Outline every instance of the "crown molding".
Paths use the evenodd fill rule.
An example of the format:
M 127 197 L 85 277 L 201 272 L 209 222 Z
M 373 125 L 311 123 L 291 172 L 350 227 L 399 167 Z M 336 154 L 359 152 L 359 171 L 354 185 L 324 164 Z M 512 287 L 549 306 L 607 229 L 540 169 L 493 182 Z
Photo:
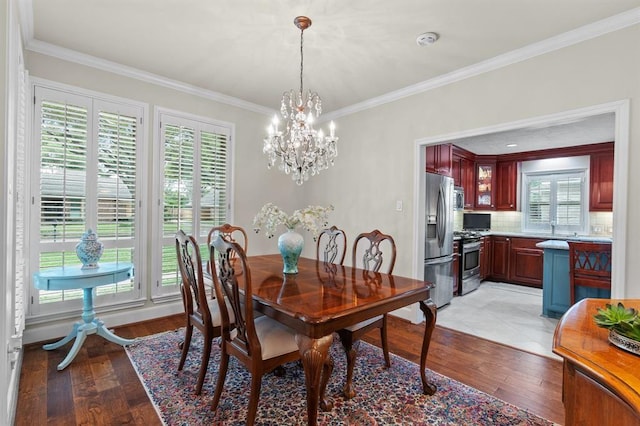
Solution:
M 339 118 L 434 89 L 504 67 L 625 28 L 640 23 L 640 7 L 584 26 L 527 46 L 419 83 L 333 111 L 323 114 L 321 122 Z M 18 0 L 20 4 L 21 27 L 26 49 L 32 51 L 158 85 L 193 95 L 265 115 L 272 115 L 277 112 L 272 109 L 220 93 L 154 74 L 37 40 L 33 38 L 33 29 L 32 0 Z
M 26 49 L 38 53 L 54 57 L 127 77 L 179 91 L 261 114 L 268 115 L 273 115 L 275 110 L 237 98 L 168 78 L 100 58 L 89 55 L 31 38 L 26 44 Z
M 584 26 L 527 46 L 454 71 L 392 92 L 324 114 L 323 121 L 335 119 L 369 109 L 407 97 L 421 93 L 488 72 L 557 50 L 625 28 L 640 23 L 640 7 Z

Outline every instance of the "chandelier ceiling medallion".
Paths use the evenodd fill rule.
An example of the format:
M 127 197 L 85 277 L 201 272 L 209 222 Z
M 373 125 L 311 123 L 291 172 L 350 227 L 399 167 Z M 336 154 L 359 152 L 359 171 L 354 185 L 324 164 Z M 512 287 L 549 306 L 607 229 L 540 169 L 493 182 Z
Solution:
M 311 26 L 312 22 L 308 17 L 299 16 L 294 19 L 294 23 L 300 30 L 300 91 L 291 90 L 283 94 L 281 102 L 280 113 L 285 122 L 284 128 L 280 131 L 278 115 L 274 116 L 272 123 L 268 129 L 268 135 L 264 140 L 263 151 L 268 157 L 268 164 L 269 170 L 280 157 L 279 169 L 288 174 L 292 174 L 292 178 L 298 185 L 302 185 L 309 177 L 314 175 L 334 164 L 334 160 L 337 155 L 337 142 L 339 138 L 335 136 L 335 124 L 330 122 L 330 136 L 325 136 L 322 130 L 316 131 L 313 127 L 314 116 L 319 117 L 322 111 L 321 99 L 318 93 L 309 91 L 305 94 L 303 88 L 303 39 L 304 31 Z

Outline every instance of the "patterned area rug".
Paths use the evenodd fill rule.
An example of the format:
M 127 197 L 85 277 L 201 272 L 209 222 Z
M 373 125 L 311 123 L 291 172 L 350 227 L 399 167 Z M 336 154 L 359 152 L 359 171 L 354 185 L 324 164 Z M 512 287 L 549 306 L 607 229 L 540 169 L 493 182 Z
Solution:
M 350 400 L 344 400 L 341 393 L 346 367 L 345 355 L 336 336 L 331 352 L 335 365 L 327 390 L 334 403 L 333 411 L 325 413 L 319 410 L 318 424 L 323 425 L 550 425 L 554 424 L 527 411 L 427 369 L 427 378 L 439 388 L 434 396 L 422 395 L 418 365 L 392 354 L 392 368 L 385 369 L 381 349 L 361 341 L 354 376 L 354 385 L 358 396 Z M 201 334 L 196 331 L 183 372 L 176 371 L 180 356 L 178 344 L 182 340 L 183 329 L 147 337 L 125 349 L 163 422 L 168 425 L 243 425 L 249 395 L 250 373 L 232 357 L 219 407 L 216 414 L 209 409 L 217 378 L 220 350 L 215 340 L 203 391 L 199 397 L 194 394 L 202 345 Z M 268 373 L 263 378 L 256 425 L 306 425 L 306 393 L 302 366 L 296 362 L 285 365 L 286 373 L 282 378 Z

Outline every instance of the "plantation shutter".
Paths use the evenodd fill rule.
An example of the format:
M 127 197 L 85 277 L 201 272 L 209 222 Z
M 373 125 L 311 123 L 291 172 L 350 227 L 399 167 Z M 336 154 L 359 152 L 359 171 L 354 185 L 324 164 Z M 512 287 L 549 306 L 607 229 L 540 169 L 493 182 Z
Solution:
M 161 118 L 161 131 L 163 144 L 162 197 L 162 232 L 161 277 L 157 295 L 177 293 L 180 277 L 178 271 L 175 247 L 175 233 L 179 230 L 194 236 L 200 245 L 202 259 L 204 263 L 209 255 L 206 245 L 206 238 L 211 227 L 228 222 L 229 196 L 229 144 L 230 130 L 225 127 L 185 118 L 166 115 Z
M 96 214 L 100 240 L 106 245 L 100 262 L 134 262 L 135 232 L 135 204 L 137 197 L 137 135 L 138 117 L 101 109 L 97 113 L 97 139 L 98 143 L 97 162 L 97 191 L 96 198 L 97 210 Z M 133 290 L 133 279 L 117 283 L 96 287 L 96 295 L 114 295 Z
M 582 178 L 578 176 L 562 176 L 557 178 L 556 211 L 556 224 L 559 226 L 581 226 L 582 192 Z
M 135 248 L 141 239 L 137 226 L 136 203 L 139 183 L 138 168 L 138 147 L 141 139 L 138 128 L 142 113 L 139 107 L 102 100 L 58 90 L 35 86 L 36 104 L 35 114 L 36 136 L 35 147 L 40 149 L 34 161 L 34 176 L 38 176 L 37 186 L 32 189 L 34 195 L 33 240 L 39 247 L 37 260 L 33 260 L 32 271 L 81 263 L 74 249 L 86 229 L 94 229 L 105 248 L 99 263 L 122 261 L 138 264 Z M 37 296 L 32 302 L 32 315 L 55 313 L 78 308 L 76 303 L 66 303 L 83 297 L 83 290 L 48 291 L 32 289 Z M 134 289 L 134 278 L 122 282 L 96 287 L 96 306 L 131 300 L 140 295 L 140 288 Z
M 541 175 L 529 174 L 525 176 L 525 203 L 526 209 L 524 213 L 525 231 L 554 232 L 562 234 L 581 233 L 586 232 L 586 217 L 587 213 L 585 180 L 585 172 L 581 172 L 547 174 Z
M 163 128 L 163 140 L 164 148 L 163 171 L 162 175 L 164 180 L 162 233 L 164 242 L 162 249 L 162 287 L 168 287 L 178 286 L 178 276 L 174 237 L 176 232 L 181 229 L 188 234 L 192 234 L 193 224 L 193 211 L 194 167 L 195 129 L 180 125 L 166 124 Z
M 227 219 L 227 194 L 228 190 L 227 183 L 227 162 L 228 135 L 223 133 L 217 133 L 206 131 L 200 131 L 202 146 L 201 160 L 201 176 L 200 183 L 201 187 L 200 224 L 199 236 L 206 237 L 211 227 L 223 224 Z
M 39 226 L 42 246 L 39 269 L 78 263 L 77 256 L 70 245 L 67 250 L 60 250 L 62 242 L 77 242 L 83 233 L 86 220 L 86 185 L 88 116 L 87 106 L 43 100 L 41 104 L 41 121 L 40 204 L 40 221 Z M 51 299 L 42 302 L 57 300 Z
M 16 113 L 16 158 L 15 173 L 16 181 L 15 190 L 16 194 L 15 213 L 15 261 L 14 326 L 11 336 L 21 338 L 25 325 L 26 300 L 25 296 L 29 281 L 29 277 L 26 273 L 28 244 L 26 240 L 28 221 L 26 216 L 28 211 L 26 203 L 27 185 L 26 179 L 27 173 L 27 140 L 25 131 L 28 127 L 27 122 L 27 89 L 28 74 L 21 57 L 18 68 Z
M 527 188 L 528 198 L 527 220 L 530 227 L 533 228 L 543 228 L 548 226 L 550 219 L 551 197 L 551 180 L 547 177 L 537 177 L 529 180 Z

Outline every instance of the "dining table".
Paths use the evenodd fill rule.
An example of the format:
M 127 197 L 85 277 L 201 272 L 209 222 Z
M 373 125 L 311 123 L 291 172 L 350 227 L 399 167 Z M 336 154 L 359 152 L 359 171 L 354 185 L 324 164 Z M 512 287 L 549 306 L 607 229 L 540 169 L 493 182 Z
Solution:
M 283 274 L 283 258 L 279 255 L 262 255 L 247 257 L 251 275 L 254 309 L 272 318 L 294 330 L 305 374 L 308 425 L 317 424 L 318 408 L 330 411 L 333 402 L 325 397 L 321 384 L 324 364 L 330 359 L 329 351 L 333 341 L 333 333 L 341 329 L 418 302 L 425 317 L 425 324 L 420 361 L 420 378 L 424 394 L 433 396 L 437 387 L 428 381 L 425 374 L 427 356 L 431 337 L 436 322 L 437 308 L 430 298 L 431 282 L 390 274 L 382 273 L 305 258 L 298 259 L 298 274 Z

